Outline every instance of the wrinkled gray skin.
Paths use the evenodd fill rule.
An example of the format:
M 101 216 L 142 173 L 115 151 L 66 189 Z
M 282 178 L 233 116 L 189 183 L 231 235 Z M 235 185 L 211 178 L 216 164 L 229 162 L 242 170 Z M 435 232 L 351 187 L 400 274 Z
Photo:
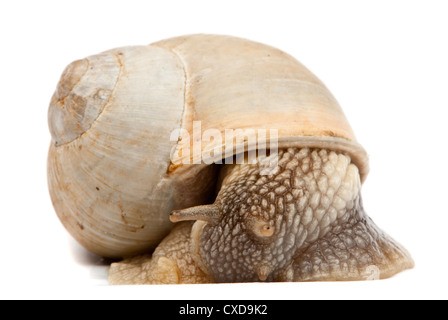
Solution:
M 110 274 L 111 283 L 121 284 L 134 283 L 192 283 L 215 282 L 366 280 L 390 277 L 399 272 L 413 267 L 413 261 L 406 249 L 380 230 L 366 214 L 363 209 L 360 192 L 361 186 L 358 170 L 347 155 L 327 150 L 292 148 L 278 151 L 278 164 L 265 176 L 266 170 L 272 158 L 261 159 L 257 164 L 227 165 L 222 169 L 220 189 L 214 204 L 177 211 L 172 214 L 171 221 L 197 220 L 196 224 L 184 223 L 172 232 L 168 238 L 162 242 L 151 258 L 121 262 L 112 266 Z M 129 273 L 137 275 L 140 280 L 133 281 Z

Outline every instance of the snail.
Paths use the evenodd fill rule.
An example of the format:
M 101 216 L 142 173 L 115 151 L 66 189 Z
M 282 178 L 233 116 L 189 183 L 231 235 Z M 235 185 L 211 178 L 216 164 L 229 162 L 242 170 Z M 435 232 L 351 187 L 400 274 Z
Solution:
M 163 40 L 146 46 L 131 46 L 114 49 L 73 62 L 63 72 L 49 106 L 49 125 L 52 138 L 48 159 L 48 184 L 55 211 L 68 232 L 87 249 L 101 256 L 120 260 L 110 265 L 109 282 L 113 284 L 204 283 L 270 281 L 323 281 L 368 280 L 376 270 L 375 278 L 387 278 L 412 267 L 414 262 L 406 249 L 376 226 L 363 209 L 361 187 L 369 171 L 367 153 L 357 140 L 339 104 L 321 81 L 293 57 L 275 48 L 256 42 L 230 36 L 197 34 Z

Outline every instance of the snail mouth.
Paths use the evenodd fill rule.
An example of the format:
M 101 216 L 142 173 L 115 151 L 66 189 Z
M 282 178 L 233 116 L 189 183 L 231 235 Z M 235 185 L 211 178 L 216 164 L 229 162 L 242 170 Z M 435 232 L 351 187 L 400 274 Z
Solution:
M 270 265 L 266 264 L 262 264 L 257 270 L 257 274 L 260 281 L 266 281 L 269 276 L 271 273 L 273 268 Z

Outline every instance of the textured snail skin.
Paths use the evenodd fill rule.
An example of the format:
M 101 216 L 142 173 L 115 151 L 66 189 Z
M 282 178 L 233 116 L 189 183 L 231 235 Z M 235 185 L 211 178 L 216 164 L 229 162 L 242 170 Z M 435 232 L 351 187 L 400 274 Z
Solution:
M 197 263 L 193 260 L 193 255 L 190 249 L 192 242 L 191 236 L 193 223 L 189 222 L 183 222 L 176 225 L 172 231 L 160 244 L 152 255 L 142 255 L 127 259 L 119 263 L 113 263 L 109 270 L 109 283 L 113 285 L 131 285 L 154 284 L 175 284 L 182 283 L 186 284 L 203 283 L 208 283 L 212 282 L 211 277 L 199 268 Z
M 268 158 L 262 159 L 255 165 L 226 165 L 222 170 L 223 180 L 215 204 L 175 212 L 172 221 L 199 220 L 193 225 L 189 222 L 181 222 L 158 247 L 152 257 L 148 255 L 130 259 L 112 265 L 109 272 L 110 284 L 199 283 L 220 282 L 289 281 L 317 281 L 368 280 L 372 270 L 378 270 L 378 278 L 387 278 L 414 266 L 412 258 L 404 248 L 377 227 L 364 211 L 360 194 L 361 184 L 358 169 L 347 155 L 323 149 L 291 148 L 279 152 L 278 166 L 268 175 L 259 174 Z

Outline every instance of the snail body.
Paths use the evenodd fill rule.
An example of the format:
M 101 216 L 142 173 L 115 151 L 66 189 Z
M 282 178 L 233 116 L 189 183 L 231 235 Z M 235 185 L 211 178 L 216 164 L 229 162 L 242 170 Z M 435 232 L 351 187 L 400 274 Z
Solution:
M 194 35 L 165 40 L 148 46 L 118 48 L 73 63 L 64 71 L 50 105 L 49 120 L 52 137 L 48 166 L 50 193 L 58 216 L 70 233 L 89 250 L 106 257 L 127 259 L 111 265 L 110 282 L 114 284 L 235 282 L 258 281 L 361 280 L 367 278 L 370 265 L 378 266 L 384 279 L 412 266 L 413 262 L 406 250 L 377 227 L 364 212 L 360 195 L 361 185 L 368 173 L 368 155 L 358 142 L 338 103 L 321 81 L 295 59 L 281 51 L 265 45 L 234 37 L 207 35 Z M 236 164 L 226 160 L 252 153 L 259 155 L 247 163 Z M 247 136 L 254 132 L 255 143 Z M 230 130 L 232 139 L 224 139 Z

